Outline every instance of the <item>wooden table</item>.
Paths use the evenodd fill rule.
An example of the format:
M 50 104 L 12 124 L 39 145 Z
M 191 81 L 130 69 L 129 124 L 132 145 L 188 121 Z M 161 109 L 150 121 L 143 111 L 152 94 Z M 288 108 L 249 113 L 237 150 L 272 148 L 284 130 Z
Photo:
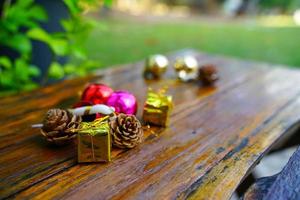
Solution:
M 208 55 L 189 50 L 178 52 L 169 56 L 172 64 L 175 57 L 186 53 L 195 55 L 201 64 L 210 63 L 217 65 L 221 79 L 216 88 L 204 87 L 195 83 L 182 83 L 177 81 L 171 67 L 162 81 L 145 81 L 142 76 L 143 62 L 107 69 L 89 77 L 69 80 L 28 93 L 1 99 L 0 104 L 0 178 L 0 198 L 31 199 L 194 199 L 228 199 L 242 180 L 272 146 L 277 141 L 297 128 L 296 122 L 300 119 L 300 71 L 259 63 L 249 62 L 217 56 Z M 139 104 L 138 117 L 141 117 L 143 104 L 148 86 L 155 89 L 168 85 L 169 93 L 173 95 L 175 106 L 171 116 L 171 124 L 169 128 L 145 127 L 146 140 L 142 145 L 132 150 L 124 151 L 114 149 L 112 162 L 108 164 L 77 164 L 76 143 L 60 148 L 49 145 L 36 129 L 31 129 L 31 124 L 39 123 L 48 109 L 53 107 L 66 108 L 78 101 L 79 93 L 89 81 L 105 83 L 116 89 L 127 89 L 137 96 Z

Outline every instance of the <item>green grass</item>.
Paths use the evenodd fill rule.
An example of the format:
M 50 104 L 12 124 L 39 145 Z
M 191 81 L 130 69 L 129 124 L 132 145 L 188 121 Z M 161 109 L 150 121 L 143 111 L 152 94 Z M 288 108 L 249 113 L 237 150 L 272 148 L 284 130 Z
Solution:
M 97 26 L 87 44 L 88 50 L 90 57 L 100 61 L 103 66 L 125 63 L 143 59 L 149 54 L 164 53 L 185 48 L 193 48 L 204 52 L 227 55 L 242 58 L 269 62 L 294 66 L 300 66 L 300 28 L 293 27 L 279 28 L 262 27 L 254 24 L 230 23 L 187 22 L 149 22 L 126 20 L 122 21 L 118 20 L 105 20 L 106 29 Z

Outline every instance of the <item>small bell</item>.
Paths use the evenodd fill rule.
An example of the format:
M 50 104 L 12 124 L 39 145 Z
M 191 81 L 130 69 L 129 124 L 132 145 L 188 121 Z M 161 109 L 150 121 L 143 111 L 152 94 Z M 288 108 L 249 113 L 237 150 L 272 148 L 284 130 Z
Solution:
M 154 55 L 150 56 L 146 59 L 144 73 L 144 77 L 147 79 L 159 79 L 167 69 L 169 62 L 167 58 L 165 56 L 156 54 L 158 55 Z
M 181 57 L 176 60 L 174 67 L 177 74 L 177 76 L 180 80 L 185 82 L 196 79 L 197 78 L 198 66 L 199 66 L 197 60 L 192 56 L 183 56 L 185 57 Z

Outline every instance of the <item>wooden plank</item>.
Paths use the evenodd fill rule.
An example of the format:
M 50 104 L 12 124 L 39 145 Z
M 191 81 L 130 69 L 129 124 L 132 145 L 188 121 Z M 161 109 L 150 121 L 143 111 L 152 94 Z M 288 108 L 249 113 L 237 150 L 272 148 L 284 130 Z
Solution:
M 262 155 L 276 139 L 285 133 L 287 127 L 276 130 L 270 140 L 263 140 L 265 133 L 259 130 L 269 130 L 267 125 L 279 116 L 278 120 L 285 120 L 289 117 L 283 114 L 300 94 L 299 72 L 285 69 L 266 69 L 265 65 L 237 61 L 220 57 L 212 57 L 202 54 L 197 54 L 200 61 L 214 63 L 220 67 L 221 80 L 216 89 L 199 88 L 196 84 L 188 83 L 178 83 L 174 78 L 174 73 L 170 70 L 164 80 L 156 82 L 143 80 L 141 76 L 141 62 L 135 65 L 134 70 L 130 70 L 126 67 L 112 72 L 108 69 L 105 76 L 101 81 L 119 89 L 128 89 L 137 95 L 139 102 L 144 102 L 147 86 L 157 88 L 166 84 L 170 86 L 170 93 L 174 96 L 175 108 L 171 118 L 171 127 L 165 129 L 153 128 L 145 130 L 147 138 L 144 144 L 137 148 L 129 151 L 113 151 L 113 163 L 96 165 L 76 164 L 75 145 L 59 148 L 55 148 L 46 145 L 39 135 L 38 131 L 29 129 L 27 125 L 38 122 L 47 108 L 57 106 L 67 107 L 77 100 L 71 97 L 82 87 L 84 82 L 88 80 L 98 80 L 98 76 L 87 79 L 82 79 L 66 82 L 68 90 L 55 91 L 61 87 L 53 86 L 31 94 L 27 94 L 26 107 L 17 107 L 16 113 L 6 120 L 4 116 L 0 116 L 0 120 L 7 123 L 0 123 L 1 133 L 0 162 L 1 191 L 0 197 L 33 198 L 88 198 L 118 199 L 122 198 L 153 199 L 162 198 L 166 199 L 192 197 L 199 194 L 202 188 L 217 199 L 219 193 L 225 193 L 224 198 L 229 196 L 248 170 L 260 158 L 253 156 L 255 151 L 251 149 L 252 142 L 260 139 L 264 141 L 264 145 L 256 147 L 256 151 Z M 220 192 L 220 186 L 215 190 L 204 182 L 199 185 L 199 180 L 207 180 L 214 179 L 213 171 L 233 159 L 237 155 L 241 156 L 241 171 L 232 177 L 237 179 Z M 0 111 L 8 112 L 21 97 L 14 97 L 2 101 L 8 105 L 4 109 L 2 106 Z M 228 168 L 235 170 L 236 165 L 229 165 Z M 249 154 L 238 154 L 243 151 L 249 150 Z M 221 177 L 232 170 L 225 170 Z M 43 107 L 43 101 L 47 101 L 47 106 Z M 140 108 L 138 116 L 142 115 Z M 63 94 L 67 96 L 56 96 Z
M 0 163 L 4 163 L 0 168 L 0 175 L 5 181 L 6 185 L 2 186 L 8 196 L 14 193 L 30 186 L 56 173 L 76 164 L 76 148 L 74 144 L 69 146 L 57 149 L 50 146 L 41 138 L 37 130 L 32 130 L 29 125 L 40 121 L 46 109 L 58 105 L 60 108 L 59 102 L 73 102 L 67 98 L 72 98 L 74 92 L 75 93 L 84 85 L 82 80 L 67 81 L 68 89 L 61 92 L 66 96 L 54 92 L 59 88 L 56 86 L 45 91 L 51 93 L 44 96 L 39 104 L 35 103 L 37 98 L 29 98 L 27 105 L 32 105 L 24 108 L 30 110 L 24 112 L 29 114 L 25 116 L 18 112 L 15 116 L 21 120 L 14 118 L 16 122 L 12 121 L 7 124 L 2 124 L 1 130 L 2 147 L 0 159 Z M 145 83 L 140 75 L 142 69 L 139 63 L 139 70 L 134 71 L 138 78 L 130 83 L 124 84 L 120 77 L 122 86 L 116 84 L 115 88 L 127 88 L 132 91 L 144 91 L 137 94 L 139 101 L 143 103 L 147 85 L 156 88 L 166 84 L 171 84 L 170 91 L 174 96 L 176 105 L 183 110 L 188 104 L 181 105 L 182 102 L 193 100 L 195 98 L 199 100 L 205 98 L 210 95 L 216 94 L 220 94 L 233 87 L 248 80 L 250 76 L 256 76 L 265 69 L 240 68 L 236 61 L 226 60 L 219 58 L 210 58 L 200 54 L 197 58 L 205 62 L 212 62 L 220 66 L 220 73 L 222 78 L 219 84 L 217 93 L 210 89 L 201 89 L 196 85 L 179 83 L 175 80 L 164 80 L 160 82 L 155 82 Z M 126 79 L 130 78 L 133 76 L 124 74 L 125 69 L 121 70 L 119 75 Z M 182 93 L 178 93 L 177 90 L 187 90 L 186 98 L 182 98 Z M 105 84 L 110 82 L 113 78 L 106 76 Z M 43 101 L 46 101 L 47 97 L 50 105 L 44 106 Z M 167 76 L 174 77 L 170 69 Z M 42 108 L 32 108 L 34 105 L 43 106 Z M 118 74 L 113 74 L 114 77 L 118 77 Z M 127 73 L 133 73 L 129 69 Z M 238 77 L 233 80 L 232 76 Z M 177 108 L 175 109 L 174 114 L 175 116 Z M 120 152 L 115 152 L 114 155 L 118 154 Z M 22 134 L 15 134 L 21 132 L 22 130 Z M 246 63 L 244 65 L 252 65 Z
M 161 198 L 180 198 L 193 188 L 199 177 L 209 177 L 203 180 L 223 180 L 221 171 L 228 165 L 229 170 L 235 167 L 241 171 L 234 171 L 228 184 L 219 184 L 208 187 L 203 183 L 200 188 L 204 190 L 203 194 L 213 195 L 217 191 L 225 197 L 232 192 L 249 168 L 247 155 L 253 159 L 258 159 L 255 151 L 261 152 L 260 142 L 248 155 L 245 147 L 249 147 L 258 140 L 269 146 L 272 137 L 282 135 L 282 129 L 277 129 L 264 141 L 264 137 L 268 135 L 262 127 L 279 113 L 292 101 L 291 97 L 295 98 L 299 94 L 300 88 L 291 86 L 298 81 L 297 76 L 292 76 L 284 70 L 276 70 L 263 74 L 254 81 L 249 82 L 231 90 L 225 95 L 214 95 L 203 101 L 196 99 L 190 103 L 191 107 L 177 113 L 172 118 L 172 126 L 166 130 L 158 137 L 146 141 L 142 147 L 129 151 L 114 159 L 112 163 L 105 165 L 77 165 L 38 184 L 18 194 L 18 198 L 68 198 L 72 199 L 77 197 L 96 198 L 101 195 L 104 199 L 119 199 L 124 197 L 141 199 L 146 196 L 152 199 Z M 242 155 L 239 165 L 229 165 L 229 160 L 236 160 L 236 155 Z M 258 86 L 272 85 L 264 90 L 257 90 Z M 282 84 L 288 76 L 290 83 Z M 220 172 L 215 174 L 210 173 L 214 171 Z M 250 102 L 246 107 L 245 102 Z M 281 96 L 276 95 L 279 91 Z M 286 118 L 278 118 L 282 120 Z M 263 130 L 262 134 L 259 130 Z
M 300 124 L 298 122 L 300 118 L 299 114 L 300 110 L 300 100 L 299 95 L 293 102 L 289 102 L 282 107 L 279 111 L 270 118 L 266 119 L 264 122 L 264 126 L 256 129 L 252 134 L 240 141 L 238 145 L 223 158 L 216 166 L 197 181 L 182 197 L 187 197 L 190 199 L 205 199 L 209 193 L 211 199 L 228 199 L 242 180 L 252 168 L 272 146 L 277 141 L 282 137 L 283 133 L 294 132 L 300 128 Z

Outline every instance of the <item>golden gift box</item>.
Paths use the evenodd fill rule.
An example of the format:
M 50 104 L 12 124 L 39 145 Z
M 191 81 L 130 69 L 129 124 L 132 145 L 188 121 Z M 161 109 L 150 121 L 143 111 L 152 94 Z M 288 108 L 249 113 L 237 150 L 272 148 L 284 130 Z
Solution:
M 96 120 L 93 122 L 82 122 L 78 131 L 78 162 L 82 163 L 83 162 L 107 162 L 111 161 L 111 147 L 110 134 L 110 130 L 107 118 L 101 118 Z
M 165 127 L 169 125 L 170 118 L 170 114 L 173 106 L 172 101 L 172 96 L 167 95 L 165 94 L 166 90 L 164 89 L 163 89 L 156 93 L 151 90 L 153 89 L 149 89 L 146 102 L 145 103 L 143 113 L 143 119 L 144 123 L 159 126 Z

